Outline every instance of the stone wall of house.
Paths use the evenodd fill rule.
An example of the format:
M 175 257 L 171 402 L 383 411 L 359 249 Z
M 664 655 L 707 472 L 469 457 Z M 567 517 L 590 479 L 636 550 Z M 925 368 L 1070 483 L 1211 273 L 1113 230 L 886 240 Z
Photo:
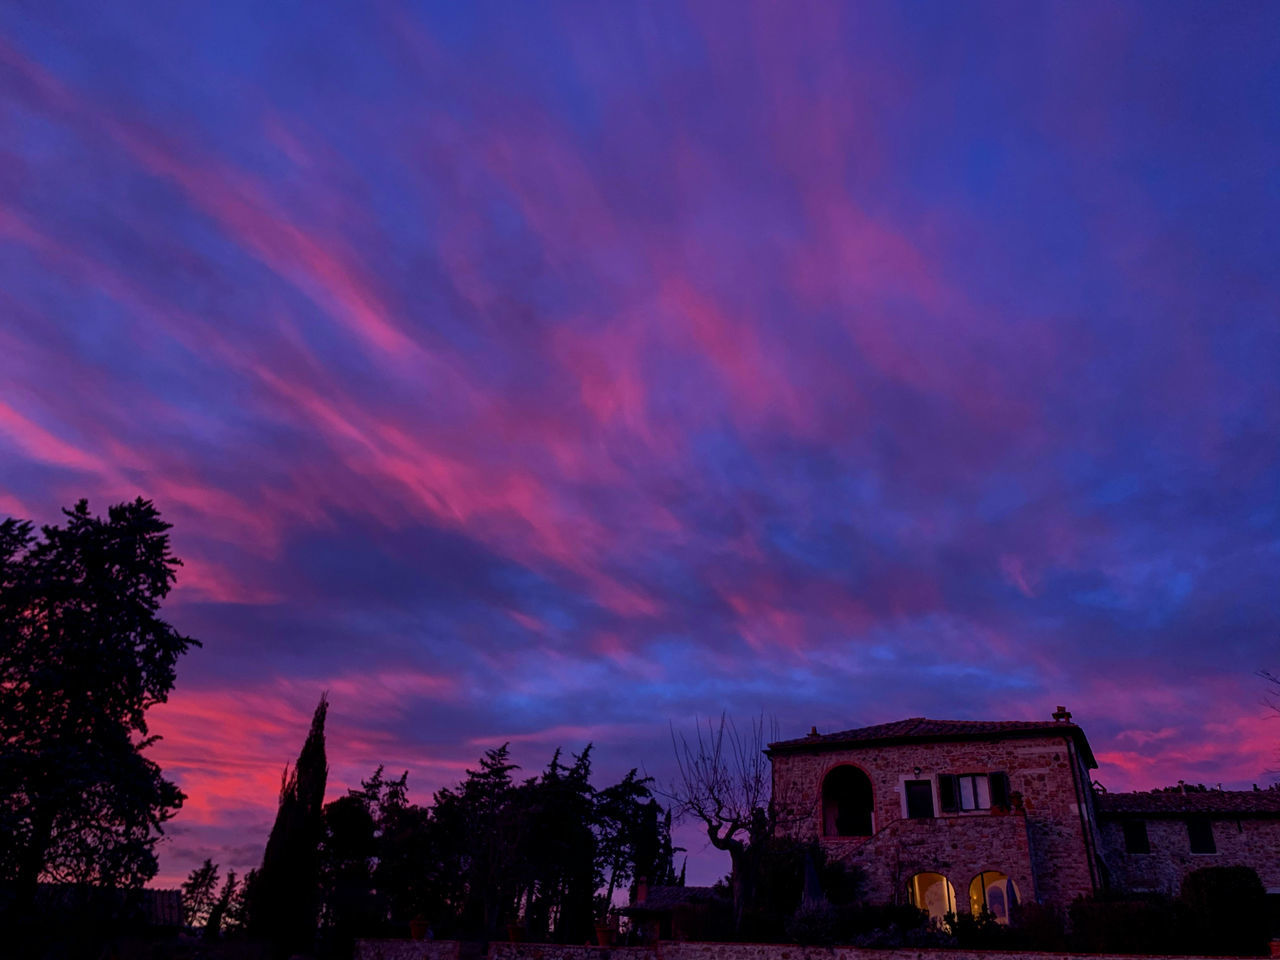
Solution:
M 1135 891 L 1156 891 L 1177 896 L 1184 876 L 1193 871 L 1206 866 L 1246 866 L 1254 868 L 1269 892 L 1280 893 L 1280 819 L 1243 818 L 1229 819 L 1214 816 L 1211 820 L 1217 853 L 1197 854 L 1191 852 L 1187 825 L 1184 819 L 1161 817 L 1146 820 L 1150 854 L 1126 854 L 1121 817 L 1104 817 L 1101 821 L 1102 855 L 1114 886 Z M 1143 819 L 1134 815 L 1122 819 Z
M 1069 954 L 1058 952 L 1006 952 L 951 949 L 881 949 L 740 943 L 686 942 L 664 942 L 649 946 L 605 948 L 561 945 L 493 942 L 489 945 L 488 960 L 1076 960 L 1099 955 Z M 425 954 L 387 952 L 397 945 L 421 948 L 423 942 L 403 941 L 358 941 L 355 960 L 419 960 Z M 1173 960 L 1169 958 L 1147 957 L 1142 960 Z M 1118 955 L 1108 955 L 1114 960 L 1124 960 Z M 1177 960 L 1196 960 L 1184 957 Z
M 982 872 L 1000 871 L 1012 879 L 1022 900 L 1034 899 L 1036 888 L 1031 862 L 1027 817 L 1017 812 L 1008 814 L 978 814 L 961 817 L 942 817 L 929 820 L 897 818 L 869 839 L 831 838 L 822 840 L 828 856 L 859 864 L 867 873 L 869 900 L 891 901 L 896 890 L 903 901 L 909 879 L 918 872 L 942 873 L 953 886 L 958 911 L 969 912 L 969 884 Z
M 860 864 L 870 873 L 872 900 L 902 900 L 906 879 L 914 872 L 929 870 L 945 874 L 955 887 L 960 910 L 967 909 L 967 884 L 979 870 L 1000 870 L 1014 879 L 1024 900 L 1033 898 L 1065 907 L 1077 896 L 1092 894 L 1095 884 L 1091 866 L 1096 833 L 1088 781 L 1067 732 L 1062 735 L 960 742 L 855 746 L 780 754 L 773 757 L 774 796 L 780 807 L 781 831 L 801 839 L 819 838 L 832 854 Z M 1007 773 L 1011 790 L 1021 794 L 1024 817 L 983 812 L 938 815 L 936 822 L 948 824 L 931 834 L 926 821 L 907 821 L 904 782 L 913 779 L 931 779 L 937 810 L 937 774 Z M 873 837 L 869 840 L 822 837 L 821 786 L 826 775 L 840 764 L 853 764 L 869 775 L 873 790 Z M 946 836 L 952 847 L 932 853 L 926 841 L 932 836 Z M 954 859 L 955 866 L 944 867 L 943 856 Z M 901 869 L 884 866 L 902 859 Z

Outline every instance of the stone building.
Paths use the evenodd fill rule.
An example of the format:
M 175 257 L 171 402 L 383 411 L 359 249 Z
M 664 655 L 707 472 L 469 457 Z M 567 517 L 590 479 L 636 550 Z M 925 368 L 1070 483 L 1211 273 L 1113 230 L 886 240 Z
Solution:
M 917 718 L 829 734 L 812 731 L 806 737 L 769 744 L 779 834 L 820 842 L 829 857 L 857 864 L 865 870 L 872 901 L 911 901 L 938 917 L 946 913 L 987 910 L 1006 923 L 1013 905 L 1032 900 L 1065 908 L 1075 899 L 1108 888 L 1176 893 L 1185 874 L 1203 865 L 1245 865 L 1255 868 L 1270 894 L 1280 895 L 1280 791 L 1107 794 L 1094 787 L 1090 771 L 1098 767 L 1083 731 L 1060 706 L 1051 721 L 945 721 Z

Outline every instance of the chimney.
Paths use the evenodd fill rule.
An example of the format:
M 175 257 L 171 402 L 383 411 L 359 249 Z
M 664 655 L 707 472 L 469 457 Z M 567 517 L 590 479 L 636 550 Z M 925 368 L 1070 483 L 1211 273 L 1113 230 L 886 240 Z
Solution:
M 647 901 L 648 887 L 647 877 L 640 876 L 636 878 L 634 901 L 637 904 L 642 904 Z
M 817 729 L 815 724 L 815 726 L 811 726 L 811 729 L 808 735 L 810 737 L 817 737 L 818 733 Z
M 1052 714 L 1052 718 L 1057 722 L 1070 722 L 1072 715 L 1064 706 L 1059 705 L 1056 711 Z
M 1186 794 L 1187 790 L 1186 789 L 1185 781 L 1180 779 L 1178 782 L 1179 789 L 1182 794 Z

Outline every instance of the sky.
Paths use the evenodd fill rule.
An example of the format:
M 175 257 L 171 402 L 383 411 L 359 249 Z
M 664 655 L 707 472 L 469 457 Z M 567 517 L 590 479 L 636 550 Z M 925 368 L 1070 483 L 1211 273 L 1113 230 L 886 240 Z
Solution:
M 671 733 L 707 716 L 773 716 L 782 737 L 916 717 L 1044 720 L 1061 703 L 1086 730 L 1108 789 L 1271 782 L 1280 763 L 1280 722 L 1255 671 L 1280 665 L 1280 6 L 1265 3 L 400 3 L 59 2 L 0 5 L 0 513 L 49 523 L 82 496 L 97 510 L 141 494 L 158 504 L 184 566 L 163 615 L 204 645 L 183 658 L 169 703 L 152 710 L 153 756 L 189 796 L 162 845 L 159 884 L 174 884 L 206 856 L 240 872 L 259 863 L 284 763 L 296 756 L 319 693 L 329 690 L 330 797 L 386 764 L 422 803 L 504 741 L 528 773 L 590 741 L 602 783 L 636 765 L 664 782 L 672 769 Z M 709 882 L 728 868 L 686 827 L 691 881 Z

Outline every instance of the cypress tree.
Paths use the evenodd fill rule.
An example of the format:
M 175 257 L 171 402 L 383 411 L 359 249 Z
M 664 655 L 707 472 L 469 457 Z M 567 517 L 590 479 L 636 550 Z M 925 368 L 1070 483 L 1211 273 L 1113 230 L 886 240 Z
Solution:
M 311 951 L 316 936 L 320 869 L 319 849 L 323 834 L 323 799 L 328 770 L 325 752 L 324 725 L 328 705 L 327 693 L 321 696 L 312 719 L 311 728 L 295 765 L 284 769 L 277 816 L 266 846 L 262 866 L 253 884 L 249 909 L 249 923 L 252 934 L 270 943 L 276 956 Z

